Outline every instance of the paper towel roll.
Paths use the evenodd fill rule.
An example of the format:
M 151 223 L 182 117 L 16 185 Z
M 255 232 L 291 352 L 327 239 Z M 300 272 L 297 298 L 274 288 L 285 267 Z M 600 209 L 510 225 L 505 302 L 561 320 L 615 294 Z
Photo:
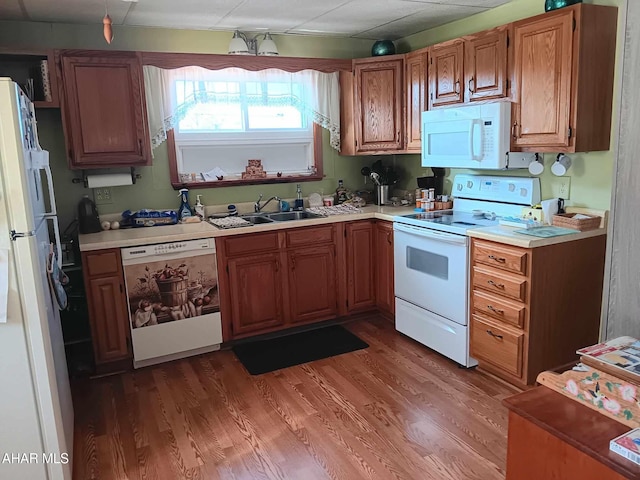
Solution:
M 87 175 L 86 178 L 88 188 L 96 188 L 129 185 L 133 185 L 132 176 L 130 173 L 116 173 L 112 174 L 103 174 Z

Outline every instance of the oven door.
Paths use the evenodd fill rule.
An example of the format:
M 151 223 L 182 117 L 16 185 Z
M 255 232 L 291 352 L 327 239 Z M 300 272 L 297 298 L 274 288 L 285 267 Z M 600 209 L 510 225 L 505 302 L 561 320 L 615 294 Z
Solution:
M 412 304 L 416 305 L 461 325 L 467 325 L 468 311 L 468 240 L 466 236 L 440 232 L 426 228 L 406 225 L 395 222 L 394 227 L 394 257 L 395 291 L 396 296 Z

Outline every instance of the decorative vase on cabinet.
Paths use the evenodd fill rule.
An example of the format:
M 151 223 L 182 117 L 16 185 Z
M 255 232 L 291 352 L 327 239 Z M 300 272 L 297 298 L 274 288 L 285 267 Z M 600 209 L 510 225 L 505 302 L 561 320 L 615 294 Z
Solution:
M 582 3 L 582 0 L 545 0 L 545 12 L 561 8 L 579 3 Z
M 379 40 L 374 43 L 371 52 L 372 56 L 377 56 L 392 55 L 396 53 L 395 44 L 390 40 Z

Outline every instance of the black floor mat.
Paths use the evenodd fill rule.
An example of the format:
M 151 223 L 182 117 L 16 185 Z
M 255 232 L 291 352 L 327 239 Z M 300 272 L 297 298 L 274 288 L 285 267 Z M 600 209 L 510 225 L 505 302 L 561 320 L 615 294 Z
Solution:
M 250 374 L 257 375 L 353 351 L 366 348 L 370 346 L 358 337 L 341 326 L 336 325 L 268 340 L 252 342 L 233 347 L 234 352 Z

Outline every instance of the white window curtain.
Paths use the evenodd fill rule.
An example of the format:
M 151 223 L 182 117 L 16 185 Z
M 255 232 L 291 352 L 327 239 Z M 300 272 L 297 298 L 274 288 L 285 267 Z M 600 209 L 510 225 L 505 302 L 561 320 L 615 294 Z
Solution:
M 174 87 L 177 81 L 192 82 L 248 81 L 259 82 L 289 82 L 296 85 L 303 84 L 304 88 L 301 95 L 299 89 L 295 89 L 297 93 L 293 101 L 308 115 L 311 120 L 329 131 L 331 147 L 340 150 L 340 98 L 338 73 L 325 73 L 313 70 L 307 70 L 291 73 L 276 69 L 268 69 L 253 72 L 238 68 L 229 68 L 217 70 L 210 70 L 200 67 L 186 67 L 174 69 L 163 69 L 153 66 L 144 66 L 144 76 L 149 127 L 152 146 L 156 147 L 166 140 L 168 131 L 177 125 L 191 106 L 202 100 L 201 95 L 179 95 Z M 219 95 L 215 92 L 205 92 L 206 96 L 216 96 L 216 102 L 221 101 L 226 94 Z

